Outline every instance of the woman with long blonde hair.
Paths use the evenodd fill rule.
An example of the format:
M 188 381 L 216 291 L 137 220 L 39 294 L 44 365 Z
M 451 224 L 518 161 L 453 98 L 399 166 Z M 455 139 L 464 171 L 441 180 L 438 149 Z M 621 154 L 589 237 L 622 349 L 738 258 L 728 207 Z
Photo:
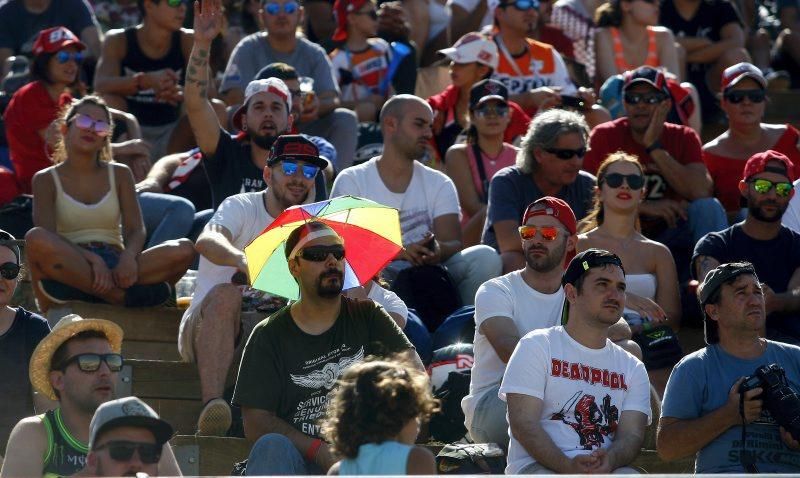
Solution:
M 625 316 L 635 336 L 654 326 L 665 324 L 677 331 L 680 323 L 681 307 L 675 263 L 667 247 L 642 235 L 638 227 L 639 204 L 645 197 L 645 180 L 642 166 L 635 157 L 618 151 L 608 156 L 599 166 L 594 208 L 581 224 L 577 248 L 578 252 L 591 248 L 605 249 L 618 255 L 625 266 L 627 288 Z M 665 367 L 660 363 L 655 371 L 648 366 L 651 381 L 659 393 L 663 394 L 671 368 L 681 357 L 676 356 L 674 362 Z
M 26 236 L 27 259 L 40 309 L 46 311 L 52 304 L 72 300 L 108 303 L 129 306 L 150 306 L 165 302 L 171 294 L 169 284 L 177 281 L 193 261 L 195 254 L 191 241 L 184 239 L 169 241 L 144 251 L 145 230 L 134 187 L 133 175 L 128 167 L 113 161 L 110 138 L 112 121 L 109 109 L 103 100 L 95 96 L 87 96 L 71 104 L 61 115 L 57 127 L 60 134 L 55 150 L 54 165 L 39 172 L 33 178 L 33 221 L 35 226 Z

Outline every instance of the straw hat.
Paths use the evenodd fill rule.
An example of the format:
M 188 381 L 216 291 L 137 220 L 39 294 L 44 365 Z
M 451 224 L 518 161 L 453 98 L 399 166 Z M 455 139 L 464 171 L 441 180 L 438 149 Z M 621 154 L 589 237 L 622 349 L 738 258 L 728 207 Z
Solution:
M 64 343 L 79 333 L 91 330 L 102 332 L 108 338 L 113 353 L 120 353 L 124 331 L 116 324 L 107 320 L 97 319 L 85 319 L 75 314 L 69 314 L 61 319 L 47 336 L 39 342 L 32 355 L 29 367 L 29 377 L 34 389 L 53 400 L 57 400 L 56 394 L 50 383 L 49 374 L 51 370 L 51 362 L 54 352 Z

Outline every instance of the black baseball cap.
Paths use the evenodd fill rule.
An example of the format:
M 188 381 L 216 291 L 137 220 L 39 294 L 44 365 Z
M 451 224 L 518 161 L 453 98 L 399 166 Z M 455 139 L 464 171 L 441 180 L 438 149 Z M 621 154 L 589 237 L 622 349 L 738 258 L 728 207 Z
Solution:
M 758 282 L 758 278 L 753 265 L 748 262 L 735 262 L 723 264 L 708 272 L 703 282 L 698 288 L 698 299 L 704 316 L 705 330 L 705 342 L 710 345 L 719 342 L 718 324 L 705 311 L 705 306 L 710 298 L 720 289 L 722 285 L 739 276 L 745 274 L 753 275 Z
M 616 254 L 602 249 L 590 248 L 576 255 L 570 262 L 562 277 L 562 286 L 569 284 L 573 285 L 586 273 L 593 268 L 602 267 L 606 265 L 614 265 L 619 267 L 625 273 L 621 260 Z M 562 325 L 567 323 L 568 318 L 569 302 L 565 297 L 565 301 L 562 314 Z
M 20 263 L 20 250 L 19 245 L 21 241 L 16 240 L 16 238 L 11 234 L 3 230 L 0 230 L 0 245 L 8 248 L 14 253 L 18 266 Z
M 328 166 L 328 161 L 324 158 L 319 156 L 319 151 L 316 145 L 311 141 L 302 135 L 282 135 L 276 139 L 271 148 L 267 161 L 267 165 L 272 166 L 278 162 L 286 160 L 291 161 L 304 161 L 308 163 L 324 169 Z
M 474 84 L 470 91 L 470 100 L 469 105 L 470 109 L 474 109 L 482 103 L 491 100 L 497 100 L 508 104 L 508 89 L 504 84 L 498 81 L 490 79 L 486 79 Z
M 623 92 L 636 83 L 646 83 L 669 96 L 670 92 L 668 87 L 667 78 L 661 70 L 648 66 L 642 66 L 633 70 L 627 71 L 623 74 L 624 81 Z

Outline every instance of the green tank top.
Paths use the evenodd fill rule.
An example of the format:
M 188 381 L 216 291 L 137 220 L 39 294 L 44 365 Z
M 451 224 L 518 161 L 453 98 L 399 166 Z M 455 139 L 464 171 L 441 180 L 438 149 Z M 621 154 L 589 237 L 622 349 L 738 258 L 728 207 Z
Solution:
M 62 420 L 60 408 L 53 411 L 49 411 L 40 416 L 47 435 L 47 448 L 44 458 L 43 478 L 54 478 L 71 476 L 84 468 L 88 451 L 88 445 L 80 442 L 72 436 Z

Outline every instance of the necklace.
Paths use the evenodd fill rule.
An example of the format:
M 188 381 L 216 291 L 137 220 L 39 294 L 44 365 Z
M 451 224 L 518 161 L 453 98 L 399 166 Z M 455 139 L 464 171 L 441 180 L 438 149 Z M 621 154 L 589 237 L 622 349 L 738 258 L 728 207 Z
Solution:
M 490 165 L 494 166 L 499 158 L 503 153 L 505 149 L 501 147 L 500 151 L 497 155 L 493 156 L 490 155 L 481 148 L 479 148 L 482 156 L 486 158 L 489 161 Z

